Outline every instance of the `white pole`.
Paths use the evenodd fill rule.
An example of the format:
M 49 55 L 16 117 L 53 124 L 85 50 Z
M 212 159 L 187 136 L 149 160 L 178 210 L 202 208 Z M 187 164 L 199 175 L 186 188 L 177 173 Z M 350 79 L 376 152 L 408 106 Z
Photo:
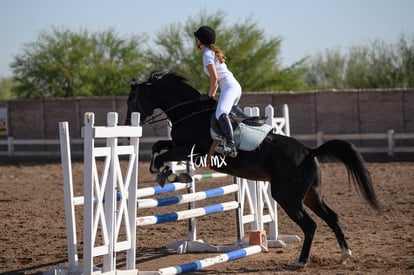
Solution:
M 67 244 L 69 268 L 69 272 L 76 272 L 78 264 L 77 241 L 77 237 L 75 211 L 74 197 L 73 186 L 72 171 L 71 160 L 70 141 L 69 130 L 68 122 L 60 122 L 59 125 L 60 141 L 60 145 L 62 168 L 62 172 L 64 184 L 64 203 L 65 207 Z
M 137 214 L 137 205 L 136 201 L 138 184 L 138 177 L 139 169 L 138 171 L 139 155 L 139 138 L 140 134 L 136 137 L 130 137 L 130 143 L 134 148 L 134 155 L 131 156 L 130 162 L 133 161 L 133 169 L 131 177 L 131 182 L 129 183 L 128 196 L 128 217 L 130 229 L 131 236 L 130 237 L 130 244 L 131 246 L 129 250 L 127 250 L 126 263 L 126 270 L 135 270 L 136 254 L 136 226 L 135 222 Z M 138 125 L 140 124 L 140 113 L 135 112 L 131 114 L 131 126 L 142 128 Z M 142 129 L 139 130 L 142 131 Z
M 283 107 L 283 116 L 285 120 L 285 134 L 286 136 L 290 136 L 290 121 L 288 105 L 286 104 L 284 104 Z
M 108 253 L 104 255 L 103 270 L 101 271 L 105 272 L 115 270 L 115 259 L 114 254 L 115 250 L 114 246 L 116 242 L 115 235 L 115 217 L 117 208 L 116 207 L 116 192 L 117 184 L 116 161 L 118 158 L 117 151 L 118 141 L 117 137 L 106 138 L 106 146 L 110 148 L 110 166 L 108 180 L 106 184 L 105 193 L 105 217 L 107 225 L 107 230 L 109 238 L 108 249 Z M 114 112 L 107 113 L 107 127 L 116 127 L 118 123 L 118 114 Z M 114 130 L 109 130 L 112 131 L 117 132 Z
M 92 240 L 94 219 L 93 210 L 93 189 L 94 183 L 93 174 L 94 164 L 95 162 L 93 153 L 94 143 L 93 133 L 94 117 L 94 113 L 86 113 L 84 119 L 85 119 L 84 136 L 84 220 L 83 227 L 84 231 L 83 236 L 83 255 L 84 269 L 83 267 L 84 274 L 92 274 L 93 270 L 93 251 L 94 241 Z

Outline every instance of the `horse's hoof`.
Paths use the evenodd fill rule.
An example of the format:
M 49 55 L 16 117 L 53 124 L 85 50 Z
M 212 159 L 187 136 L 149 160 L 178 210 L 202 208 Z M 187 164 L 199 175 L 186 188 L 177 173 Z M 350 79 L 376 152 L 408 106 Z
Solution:
M 338 264 L 345 264 L 347 259 L 349 259 L 352 255 L 352 251 L 349 249 L 345 249 L 347 248 L 343 249 L 342 248 L 341 255 L 341 256 L 337 261 Z
M 294 270 L 303 269 L 306 265 L 306 263 L 300 262 L 296 262 L 289 264 L 287 267 L 287 269 L 292 271 Z
M 166 182 L 166 178 L 165 176 L 161 174 L 157 174 L 156 179 L 156 180 L 161 187 L 165 187 L 164 186 Z
M 189 183 L 193 181 L 192 177 L 189 174 L 185 173 L 181 173 L 183 174 L 179 174 L 178 179 L 179 182 L 184 183 Z
M 171 174 L 167 176 L 168 183 L 169 182 L 171 183 L 179 181 L 178 178 L 178 177 L 175 173 L 171 173 Z

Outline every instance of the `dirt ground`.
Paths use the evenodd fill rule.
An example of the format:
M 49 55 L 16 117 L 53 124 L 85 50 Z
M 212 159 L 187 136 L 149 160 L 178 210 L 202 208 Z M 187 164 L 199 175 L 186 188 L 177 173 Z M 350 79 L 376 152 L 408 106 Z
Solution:
M 286 269 L 286 265 L 296 260 L 299 255 L 302 244 L 290 244 L 285 248 L 271 248 L 268 253 L 262 253 L 231 262 L 214 265 L 192 274 L 414 274 L 414 162 L 393 162 L 389 163 L 368 163 L 378 196 L 384 207 L 384 214 L 378 214 L 365 203 L 353 187 L 348 184 L 347 172 L 341 164 L 335 163 L 323 164 L 323 195 L 328 204 L 338 213 L 341 224 L 353 253 L 352 258 L 342 265 L 335 264 L 340 252 L 333 233 L 315 216 L 318 225 L 308 265 L 302 270 L 291 272 Z M 67 256 L 65 218 L 63 200 L 63 183 L 60 163 L 26 163 L 0 164 L 0 274 L 34 274 L 43 272 L 54 266 L 67 266 Z M 187 222 L 177 222 L 147 227 L 138 228 L 137 239 L 137 266 L 139 270 L 151 270 L 214 256 L 216 254 L 178 254 L 165 248 L 165 244 L 186 238 Z M 199 218 L 198 224 L 198 237 L 212 244 L 219 245 L 235 242 L 235 218 L 234 211 Z M 279 234 L 293 234 L 303 237 L 301 230 L 279 208 Z M 148 171 L 148 163 L 140 163 L 139 187 L 154 185 L 155 183 Z M 83 170 L 83 163 L 74 163 L 73 168 L 74 180 L 77 194 L 82 190 Z M 204 180 L 198 183 L 200 190 L 230 183 L 230 178 L 218 180 Z M 154 212 L 143 209 L 139 215 L 147 215 Z

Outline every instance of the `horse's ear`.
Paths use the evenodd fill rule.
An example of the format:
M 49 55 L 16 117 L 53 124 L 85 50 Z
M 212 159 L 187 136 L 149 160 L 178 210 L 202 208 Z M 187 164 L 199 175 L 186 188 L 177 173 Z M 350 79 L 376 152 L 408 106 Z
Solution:
M 167 71 L 153 71 L 150 75 L 149 79 L 147 80 L 150 82 L 152 82 L 157 81 L 161 79 L 165 76 L 169 74 L 169 72 Z
M 129 80 L 125 79 L 125 80 L 130 86 L 134 86 L 139 84 L 138 80 L 134 77 L 133 78 Z

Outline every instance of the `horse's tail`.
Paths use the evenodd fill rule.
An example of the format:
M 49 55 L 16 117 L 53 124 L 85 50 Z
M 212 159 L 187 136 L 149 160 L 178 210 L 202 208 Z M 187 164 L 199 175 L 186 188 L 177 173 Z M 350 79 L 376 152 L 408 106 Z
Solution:
M 353 145 L 345 141 L 339 140 L 331 140 L 312 150 L 312 154 L 322 160 L 336 159 L 342 162 L 346 167 L 348 171 L 352 177 L 354 183 L 368 203 L 376 210 L 381 211 L 381 205 L 377 198 L 373 187 L 371 178 L 369 172 L 366 167 L 365 162 L 361 154 L 355 149 Z

